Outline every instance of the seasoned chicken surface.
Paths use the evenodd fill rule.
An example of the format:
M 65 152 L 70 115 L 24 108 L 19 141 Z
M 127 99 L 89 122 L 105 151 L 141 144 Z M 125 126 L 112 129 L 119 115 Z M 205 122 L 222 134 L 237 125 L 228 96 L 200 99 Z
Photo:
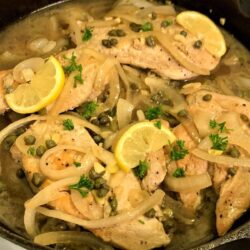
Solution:
M 235 175 L 230 179 L 225 182 L 222 186 L 219 197 L 216 207 L 216 224 L 217 230 L 219 235 L 224 235 L 230 228 L 233 224 L 250 206 L 250 174 L 249 170 L 239 169 Z

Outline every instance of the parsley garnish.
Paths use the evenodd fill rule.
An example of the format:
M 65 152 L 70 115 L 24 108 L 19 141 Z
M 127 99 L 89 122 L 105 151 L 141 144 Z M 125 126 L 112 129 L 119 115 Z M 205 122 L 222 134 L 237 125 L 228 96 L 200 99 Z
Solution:
M 159 129 L 161 129 L 162 123 L 161 125 L 161 121 L 156 121 L 154 124 L 154 126 L 158 128 Z
M 135 176 L 142 180 L 147 174 L 147 173 L 149 166 L 147 162 L 145 161 L 140 161 L 138 166 L 133 169 Z
M 175 160 L 176 161 L 182 159 L 189 153 L 187 149 L 185 147 L 185 141 L 181 140 L 177 140 L 174 145 L 170 152 L 170 156 L 171 160 Z
M 219 123 L 215 121 L 217 120 L 210 120 L 209 124 L 210 128 L 214 129 L 217 128 L 219 132 L 224 133 L 222 132 L 227 132 L 228 130 L 226 127 L 226 122 Z
M 149 108 L 145 111 L 145 115 L 146 119 L 151 120 L 159 118 L 159 115 L 160 117 L 163 113 L 161 106 L 156 106 L 158 107 L 151 107 Z
M 64 130 L 69 130 L 70 131 L 74 129 L 74 125 L 71 119 L 67 119 L 63 121 Z
M 143 32 L 152 31 L 153 30 L 153 26 L 152 23 L 148 22 L 147 22 L 143 24 L 142 23 L 141 29 Z
M 217 134 L 210 134 L 209 137 L 212 143 L 212 147 L 210 148 L 214 149 L 224 151 L 226 150 L 228 143 L 228 137 L 221 137 Z
M 68 60 L 69 60 L 70 64 L 68 66 L 64 66 L 63 68 L 66 75 L 71 75 L 69 74 L 75 71 L 77 71 L 77 73 L 74 77 L 74 87 L 77 87 L 77 83 L 83 84 L 84 80 L 83 82 L 82 75 L 82 66 L 81 64 L 77 64 L 76 61 L 76 57 L 73 53 L 70 59 L 68 58 L 64 58 Z
M 77 167 L 81 167 L 81 163 L 79 162 L 73 162 L 74 166 L 75 164 L 75 167 L 79 168 Z
M 93 114 L 98 106 L 99 105 L 95 102 L 88 102 L 84 104 L 83 104 L 80 109 L 80 112 L 82 116 L 86 119 L 89 119 Z
M 27 151 L 28 154 L 34 156 L 35 156 L 36 152 L 36 151 L 35 147 L 29 147 Z
M 178 168 L 174 171 L 173 176 L 173 177 L 180 178 L 181 177 L 185 177 L 185 170 L 182 168 Z
M 82 196 L 82 197 L 86 197 L 88 195 L 89 191 L 91 191 L 94 187 L 94 183 L 87 177 L 83 175 L 80 179 L 78 183 L 74 184 L 69 186 L 69 189 L 73 189 L 78 191 Z
M 88 27 L 87 26 L 83 32 L 82 39 L 82 41 L 87 41 L 91 39 L 92 37 L 93 28 Z

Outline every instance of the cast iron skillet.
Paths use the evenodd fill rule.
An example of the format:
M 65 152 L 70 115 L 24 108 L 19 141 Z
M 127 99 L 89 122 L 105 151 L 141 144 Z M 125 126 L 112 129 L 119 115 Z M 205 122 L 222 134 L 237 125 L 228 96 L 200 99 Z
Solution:
M 225 28 L 231 33 L 235 35 L 242 43 L 250 49 L 250 0 L 173 0 L 174 3 L 188 9 L 197 10 L 204 13 L 212 18 L 218 24 L 221 17 L 226 18 Z M 216 239 L 199 247 L 193 248 L 193 250 L 207 250 L 211 249 L 218 250 L 245 250 L 249 249 L 250 243 L 250 222 L 249 213 L 248 213 L 240 219 L 229 233 L 222 237 Z M 55 4 L 61 0 L 0 0 L 0 29 L 26 15 L 50 4 Z M 6 228 L 6 226 L 0 224 L 0 236 L 4 238 L 28 249 L 45 250 L 51 249 L 51 248 L 39 246 Z M 159 2 L 164 2 L 164 0 L 159 0 Z

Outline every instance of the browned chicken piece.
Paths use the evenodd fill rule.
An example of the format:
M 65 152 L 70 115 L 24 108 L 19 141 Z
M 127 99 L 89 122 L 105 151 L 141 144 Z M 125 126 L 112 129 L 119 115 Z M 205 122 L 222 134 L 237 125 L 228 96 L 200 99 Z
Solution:
M 146 176 L 142 181 L 142 185 L 145 190 L 147 190 L 151 192 L 157 189 L 159 186 L 163 181 L 165 177 L 167 172 L 166 163 L 166 157 L 162 148 L 160 151 L 154 152 L 149 153 L 146 160 L 149 165 L 149 168 Z
M 206 173 L 208 165 L 207 161 L 201 159 L 191 154 L 187 154 L 184 159 L 183 159 L 176 161 L 176 164 L 168 166 L 168 171 L 171 176 L 172 175 L 176 169 L 178 167 L 183 168 L 185 171 L 185 175 L 189 176 L 192 175 L 197 175 Z M 201 200 L 200 192 L 198 191 L 196 192 L 181 192 L 180 194 L 180 198 L 183 203 L 185 207 L 195 211 L 200 204 Z M 173 131 L 177 138 L 177 139 L 184 140 L 185 142 L 185 146 L 189 151 L 189 152 L 195 147 L 195 143 L 189 135 L 188 133 L 182 125 L 178 125 Z
M 124 249 L 131 250 L 147 250 L 164 245 L 167 245 L 170 241 L 170 240 L 167 234 L 165 234 L 164 230 L 161 224 L 156 218 L 150 219 L 143 217 L 128 223 L 124 223 L 118 226 L 110 228 L 105 229 L 101 229 L 95 230 L 95 234 L 103 239 L 108 242 L 112 242 L 120 246 Z
M 220 191 L 220 195 L 216 207 L 216 223 L 217 231 L 220 236 L 224 235 L 230 228 L 233 224 L 250 206 L 250 170 L 239 169 L 235 175 L 224 183 Z
M 211 131 L 209 125 L 209 121 L 214 119 L 218 120 L 227 121 L 227 128 L 236 130 L 240 126 L 242 130 L 250 135 L 250 130 L 239 117 L 242 114 L 250 118 L 250 102 L 244 99 L 234 96 L 229 96 L 207 91 L 201 90 L 192 94 L 187 97 L 188 106 L 188 110 L 193 119 L 196 126 L 199 132 L 199 134 L 203 137 L 207 136 Z M 212 97 L 210 101 L 203 100 L 204 95 L 211 95 Z M 235 116 L 236 113 L 239 116 Z
M 153 46 L 147 45 L 147 38 L 151 33 L 143 32 L 133 32 L 127 23 L 117 24 L 113 29 L 121 29 L 127 34 L 123 37 L 115 38 L 118 43 L 114 46 L 102 45 L 113 37 L 108 34 L 112 29 L 103 27 L 95 27 L 93 30 L 93 37 L 88 43 L 84 43 L 81 47 L 89 47 L 95 49 L 104 54 L 114 56 L 120 63 L 129 64 L 154 71 L 163 77 L 178 80 L 189 79 L 201 74 L 206 75 L 217 66 L 220 60 L 211 55 L 205 48 L 195 49 L 194 44 L 197 39 L 192 34 L 188 34 L 187 39 L 178 34 L 184 29 L 177 25 L 172 25 L 172 27 L 165 29 L 161 29 L 161 22 L 165 19 L 158 18 L 157 20 L 152 22 L 154 29 L 164 38 L 170 39 L 170 42 L 173 46 L 190 64 L 194 65 L 195 72 L 188 70 L 189 64 L 183 65 L 183 61 L 178 56 L 174 57 L 175 54 L 171 54 L 171 50 L 167 51 L 156 39 Z

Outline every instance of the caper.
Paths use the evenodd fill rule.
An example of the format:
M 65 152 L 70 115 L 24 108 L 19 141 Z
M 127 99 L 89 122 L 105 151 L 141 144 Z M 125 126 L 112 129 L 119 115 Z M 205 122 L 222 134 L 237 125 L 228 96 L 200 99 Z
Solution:
M 202 41 L 200 40 L 199 40 L 195 41 L 195 43 L 193 45 L 194 48 L 196 49 L 200 49 L 202 46 Z
M 156 45 L 155 38 L 152 36 L 148 36 L 147 38 L 146 36 L 145 42 L 146 40 L 146 45 L 149 47 L 155 47 Z
M 240 156 L 240 151 L 235 147 L 233 147 L 229 149 L 229 155 L 234 158 L 239 158 Z
M 100 177 L 96 179 L 94 184 L 94 188 L 97 189 L 99 189 L 103 187 L 103 185 L 107 184 L 106 183 L 106 180 L 104 178 Z
M 110 120 L 107 114 L 103 113 L 101 113 L 98 117 L 100 125 L 104 125 L 102 126 L 107 125 L 110 123 Z
M 111 41 L 110 42 L 111 46 L 114 46 L 118 44 L 118 40 L 114 38 L 113 38 L 109 40 Z
M 6 137 L 3 142 L 3 148 L 6 150 L 10 150 L 11 146 L 13 145 L 16 140 L 17 136 L 15 135 L 10 135 Z
M 117 30 L 115 29 L 111 30 L 108 32 L 109 37 L 110 36 L 117 36 Z
M 180 117 L 185 118 L 189 115 L 188 114 L 187 110 L 183 109 L 184 110 L 181 110 L 176 114 Z
M 211 94 L 207 94 L 205 95 L 201 98 L 205 101 L 210 101 L 212 99 L 212 95 Z
M 144 214 L 146 217 L 150 218 L 154 218 L 156 213 L 155 209 L 153 208 L 151 209 Z
M 103 187 L 97 190 L 96 192 L 98 197 L 101 198 L 105 197 L 109 191 L 110 188 L 106 185 L 104 186 L 106 187 Z
M 105 171 L 100 172 L 102 173 L 97 173 L 94 168 L 95 167 L 92 167 L 89 172 L 89 178 L 92 178 L 90 179 L 95 180 L 103 176 L 105 172 Z
M 185 37 L 187 36 L 187 32 L 183 30 L 180 32 L 180 36 L 181 35 Z
M 249 121 L 248 115 L 247 117 L 245 114 L 241 114 L 240 117 L 242 120 L 242 121 L 247 122 Z
M 163 20 L 161 23 L 161 27 L 164 28 L 165 28 L 173 24 L 173 21 L 171 20 Z
M 32 182 L 32 184 L 36 187 L 40 187 L 45 180 L 45 178 L 41 173 L 37 173 L 37 172 L 33 174 L 31 182 Z
M 36 140 L 35 136 L 31 135 L 28 135 L 24 137 L 25 146 L 26 145 L 34 145 L 36 141 Z
M 134 23 L 130 23 L 130 29 L 135 32 L 140 32 L 140 31 L 142 27 L 142 25 Z
M 235 167 L 230 167 L 232 168 L 228 168 L 227 173 L 232 176 L 234 176 L 236 174 L 237 170 Z
M 112 211 L 116 211 L 117 209 L 118 203 L 116 197 L 117 196 L 110 196 L 108 199 L 108 201 Z
M 15 135 L 18 136 L 19 136 L 25 132 L 27 130 L 23 127 L 18 128 L 15 132 Z
M 139 89 L 137 85 L 138 84 L 132 83 L 130 85 L 131 90 L 136 91 L 140 90 Z
M 111 48 L 112 47 L 111 43 L 109 39 L 103 39 L 102 41 L 102 45 L 107 48 Z
M 93 124 L 97 126 L 99 126 L 100 125 L 99 120 L 95 118 L 96 119 L 92 119 L 91 122 Z
M 93 138 L 96 143 L 98 144 L 102 142 L 103 142 L 103 138 L 99 135 L 95 135 Z
M 48 140 L 46 140 L 45 143 L 47 148 L 50 149 L 58 145 L 56 143 L 54 140 L 50 139 Z
M 169 218 L 169 219 L 166 220 L 162 222 L 163 226 L 164 229 L 166 233 L 168 233 L 173 230 L 175 230 L 176 226 L 176 223 L 174 219 Z
M 25 177 L 25 173 L 23 169 L 22 168 L 18 168 L 20 169 L 17 169 L 16 174 L 17 178 L 21 179 Z
M 126 36 L 126 33 L 121 29 L 113 29 L 112 31 L 111 29 L 108 33 L 109 36 L 113 36 L 120 37 Z
M 41 145 L 36 149 L 36 155 L 40 157 L 46 152 L 46 150 L 45 146 Z

